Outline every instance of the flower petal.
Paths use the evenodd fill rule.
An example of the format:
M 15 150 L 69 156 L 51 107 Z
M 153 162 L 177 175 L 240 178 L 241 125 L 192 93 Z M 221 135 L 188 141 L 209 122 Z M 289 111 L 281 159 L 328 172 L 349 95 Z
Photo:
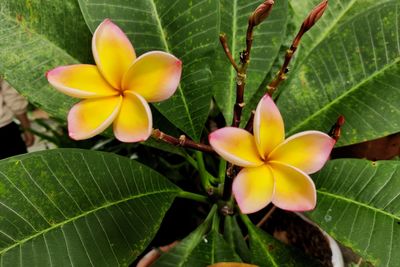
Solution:
M 150 136 L 152 129 L 152 116 L 150 108 L 147 102 L 140 96 L 134 93 L 130 92 L 125 92 L 122 104 L 121 109 L 114 123 L 114 133 L 117 139 L 123 142 L 138 142 L 146 140 Z
M 254 138 L 250 133 L 242 129 L 231 127 L 226 127 L 217 130 L 213 132 L 209 136 L 209 140 L 210 144 L 213 148 L 221 157 L 230 162 L 236 165 L 243 167 L 256 167 L 261 165 L 264 163 L 261 159 L 258 153 Z
M 117 116 L 122 102 L 122 96 L 115 96 L 113 97 L 109 97 L 93 99 L 86 99 L 74 105 L 68 115 L 68 125 L 69 135 L 72 139 L 79 140 L 91 138 L 105 130 L 114 120 Z
M 318 131 L 306 131 L 294 135 L 287 139 L 270 154 L 268 160 L 282 162 L 296 167 L 309 174 L 314 173 L 321 169 L 328 159 L 333 147 L 335 144 L 335 140 L 330 137 L 326 134 Z
M 88 98 L 109 96 L 118 95 L 119 92 L 112 87 L 102 76 L 95 65 L 78 64 L 74 65 L 64 66 L 58 67 L 46 73 L 46 76 L 50 84 L 59 91 L 70 96 L 80 98 Z
M 260 101 L 257 107 L 254 118 L 254 125 L 253 129 L 256 142 L 260 154 L 263 158 L 267 158 L 269 153 L 284 140 L 285 135 L 284 130 L 284 124 L 280 112 L 271 97 L 267 93 Z
M 181 61 L 171 54 L 159 51 L 153 51 L 141 55 L 131 66 L 124 77 L 122 85 L 124 90 L 129 90 L 141 95 L 149 102 L 155 102 L 164 100 L 173 95 L 179 85 L 182 69 L 182 65 Z
M 131 43 L 123 31 L 109 19 L 105 19 L 98 27 L 93 35 L 92 44 L 92 48 L 94 59 L 100 71 L 107 81 L 116 89 L 121 89 L 121 85 L 122 79 L 131 64 L 132 64 L 136 57 L 134 49 Z
M 279 208 L 292 211 L 306 211 L 314 209 L 316 204 L 316 191 L 314 183 L 308 175 L 300 170 L 292 166 L 280 163 L 267 163 L 271 168 L 275 183 L 275 192 L 272 201 Z
M 270 203 L 273 197 L 274 189 L 274 180 L 270 168 L 264 164 L 260 166 L 253 168 L 246 168 L 242 169 L 234 180 L 232 190 L 241 212 L 247 214 L 256 212 L 260 210 L 266 206 Z

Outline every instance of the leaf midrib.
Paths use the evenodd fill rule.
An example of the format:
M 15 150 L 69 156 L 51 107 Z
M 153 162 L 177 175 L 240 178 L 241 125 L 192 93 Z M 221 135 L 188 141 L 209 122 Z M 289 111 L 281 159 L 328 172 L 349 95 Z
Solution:
M 169 53 L 171 53 L 162 25 L 158 11 L 155 3 L 154 0 L 150 0 L 151 5 L 154 13 L 159 30 L 164 47 L 165 45 L 165 50 Z M 182 90 L 181 84 L 179 84 L 178 89 L 179 94 L 184 106 L 190 125 L 192 133 L 196 139 L 198 138 L 197 133 L 195 129 L 193 121 L 190 113 L 189 108 Z
M 317 117 L 323 112 L 329 109 L 330 107 L 357 90 L 366 83 L 367 83 L 372 80 L 377 76 L 383 73 L 387 70 L 394 66 L 396 66 L 400 61 L 400 57 L 397 57 L 392 63 L 388 64 L 378 71 L 375 71 L 374 73 L 363 79 L 357 84 L 350 89 L 345 92 L 341 95 L 333 100 L 326 105 L 309 116 L 304 120 L 298 124 L 289 131 L 288 131 L 287 135 L 291 135 L 297 132 L 303 125 L 307 125 L 308 121 L 309 122 L 316 117 Z
M 376 213 L 380 213 L 393 219 L 393 220 L 400 221 L 400 216 L 395 216 L 395 215 L 383 210 L 377 208 L 358 201 L 353 199 L 347 198 L 343 196 L 327 192 L 328 191 L 317 190 L 318 193 L 332 198 L 340 200 L 356 205 L 366 208 L 375 212 Z
M 276 267 L 278 267 L 279 266 L 275 260 L 270 254 L 267 248 L 267 246 L 265 246 L 263 241 L 262 240 L 259 236 L 257 232 L 254 229 L 250 229 L 250 231 L 254 234 L 251 237 L 260 244 L 261 244 L 260 248 L 265 252 L 268 258 L 272 264 Z
M 12 249 L 29 241 L 50 231 L 54 229 L 60 228 L 64 225 L 83 217 L 96 212 L 100 210 L 114 206 L 119 204 L 125 202 L 139 198 L 152 195 L 164 193 L 176 193 L 176 194 L 181 191 L 176 189 L 175 189 L 172 189 L 168 190 L 163 190 L 155 191 L 148 193 L 144 193 L 137 195 L 132 196 L 113 202 L 107 203 L 89 211 L 84 212 L 76 216 L 70 218 L 66 220 L 59 223 L 55 224 L 50 227 L 40 231 L 32 235 L 27 238 L 20 240 L 14 244 L 0 251 L 0 255 L 1 255 Z
M 198 227 L 193 234 L 193 240 L 195 240 L 194 242 L 190 242 L 188 245 L 188 248 L 186 252 L 182 257 L 184 259 L 179 263 L 178 267 L 182 267 L 188 260 L 192 251 L 193 251 L 201 240 L 206 231 L 207 225 L 204 224 L 204 221 L 203 224 Z
M 231 51 L 232 49 L 231 54 L 235 59 L 236 51 L 236 44 L 237 24 L 237 0 L 234 0 L 233 5 L 232 26 L 232 36 L 231 41 L 232 39 Z M 230 82 L 229 87 L 228 104 L 227 111 L 229 112 L 230 110 L 233 111 L 233 107 L 234 103 L 231 100 L 233 96 L 235 88 L 235 72 L 234 68 L 229 65 L 230 67 Z M 229 123 L 231 122 L 226 122 Z

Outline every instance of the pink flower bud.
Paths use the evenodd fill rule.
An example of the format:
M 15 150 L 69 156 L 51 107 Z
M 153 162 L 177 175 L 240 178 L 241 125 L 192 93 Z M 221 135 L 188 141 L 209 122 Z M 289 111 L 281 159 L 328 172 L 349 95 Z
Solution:
M 260 24 L 261 22 L 267 18 L 269 14 L 272 9 L 274 2 L 274 0 L 266 0 L 266 1 L 259 5 L 250 17 L 249 22 L 250 23 L 254 26 L 256 26 Z
M 313 9 L 303 23 L 303 27 L 302 27 L 304 32 L 308 31 L 321 17 L 326 9 L 328 5 L 328 0 L 324 0 L 317 6 Z

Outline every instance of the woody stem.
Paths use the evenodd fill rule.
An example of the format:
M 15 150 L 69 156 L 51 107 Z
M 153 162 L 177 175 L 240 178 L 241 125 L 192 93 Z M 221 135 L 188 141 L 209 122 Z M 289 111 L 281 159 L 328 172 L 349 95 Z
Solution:
M 182 135 L 178 138 L 174 137 L 163 132 L 158 129 L 153 129 L 152 136 L 153 138 L 164 141 L 165 142 L 171 144 L 175 146 L 179 146 L 196 150 L 209 153 L 215 153 L 212 147 L 208 145 L 201 143 L 194 142 L 194 141 L 188 138 L 184 135 Z

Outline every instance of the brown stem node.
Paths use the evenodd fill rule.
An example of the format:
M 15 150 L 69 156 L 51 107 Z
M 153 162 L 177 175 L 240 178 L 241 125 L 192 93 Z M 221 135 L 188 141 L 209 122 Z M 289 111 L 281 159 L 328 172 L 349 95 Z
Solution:
M 215 153 L 215 152 L 211 146 L 201 143 L 197 143 L 192 140 L 191 140 L 184 135 L 182 135 L 178 138 L 172 136 L 164 133 L 158 129 L 153 129 L 152 136 L 154 138 L 165 142 L 175 146 L 179 146 L 196 150 L 209 153 Z
M 184 145 L 186 141 L 186 136 L 185 135 L 181 135 L 179 138 L 179 144 L 180 146 L 184 146 Z

